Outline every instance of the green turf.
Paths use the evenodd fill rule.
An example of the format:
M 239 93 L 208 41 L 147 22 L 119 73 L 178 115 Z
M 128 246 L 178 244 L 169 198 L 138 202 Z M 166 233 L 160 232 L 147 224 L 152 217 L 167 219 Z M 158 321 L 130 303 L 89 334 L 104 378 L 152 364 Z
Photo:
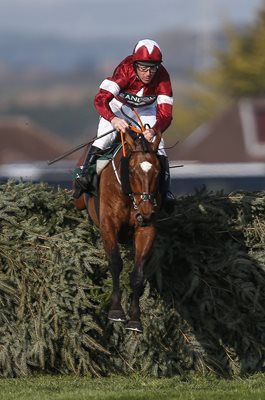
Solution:
M 19 399 L 20 400 L 50 400 L 54 399 L 73 400 L 89 399 L 104 400 L 147 400 L 162 399 L 169 400 L 173 399 L 190 400 L 243 400 L 247 399 L 256 400 L 265 400 L 265 374 L 257 374 L 243 379 L 238 378 L 231 380 L 218 379 L 212 376 L 205 377 L 191 376 L 166 379 L 148 378 L 137 375 L 129 378 L 122 377 L 100 378 L 95 379 L 87 378 L 80 378 L 68 376 L 41 376 L 28 378 L 10 379 L 0 379 L 0 399 L 11 400 Z

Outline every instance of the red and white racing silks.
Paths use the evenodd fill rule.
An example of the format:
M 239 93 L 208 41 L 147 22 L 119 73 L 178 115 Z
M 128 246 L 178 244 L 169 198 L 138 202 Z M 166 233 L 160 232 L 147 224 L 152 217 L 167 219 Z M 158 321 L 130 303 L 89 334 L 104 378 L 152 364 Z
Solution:
M 144 84 L 138 77 L 134 68 L 134 56 L 132 55 L 125 58 L 116 68 L 112 76 L 107 78 L 101 83 L 99 91 L 95 97 L 94 105 L 99 113 L 105 120 L 110 121 L 117 115 L 116 110 L 118 104 L 126 104 L 133 107 L 139 107 L 139 112 L 141 108 L 150 108 L 155 115 L 154 124 L 150 127 L 156 131 L 164 132 L 170 125 L 172 118 L 173 99 L 171 83 L 169 75 L 165 68 L 161 64 L 160 66 L 149 84 Z

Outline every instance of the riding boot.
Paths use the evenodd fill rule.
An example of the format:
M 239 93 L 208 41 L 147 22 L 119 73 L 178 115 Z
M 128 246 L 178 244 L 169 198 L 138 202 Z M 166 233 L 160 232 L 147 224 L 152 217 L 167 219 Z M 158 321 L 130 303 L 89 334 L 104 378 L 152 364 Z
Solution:
M 76 200 L 77 199 L 84 193 L 88 191 L 89 191 L 91 184 L 88 174 L 88 170 L 90 165 L 92 165 L 95 161 L 99 152 L 102 150 L 97 147 L 92 145 L 89 150 L 87 154 L 83 165 L 79 167 L 78 171 L 76 174 L 74 182 L 74 187 L 73 196 Z
M 159 157 L 161 168 L 161 181 L 160 188 L 161 186 L 162 204 L 162 208 L 164 208 L 166 212 L 170 213 L 171 214 L 174 210 L 175 205 L 176 203 L 176 199 L 170 189 L 170 175 L 168 158 L 165 156 L 161 155 L 157 156 Z

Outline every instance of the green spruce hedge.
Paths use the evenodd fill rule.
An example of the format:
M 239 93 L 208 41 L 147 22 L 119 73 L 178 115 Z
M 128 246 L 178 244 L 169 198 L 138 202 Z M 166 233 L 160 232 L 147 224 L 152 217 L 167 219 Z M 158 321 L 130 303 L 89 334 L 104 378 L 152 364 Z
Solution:
M 205 372 L 212 371 L 218 374 L 229 376 L 264 371 L 265 357 L 265 193 L 236 193 L 227 195 L 202 191 L 193 196 L 185 196 L 178 199 L 174 214 L 169 218 L 161 213 L 158 222 L 158 233 L 151 256 L 146 267 L 146 286 L 141 301 L 144 335 L 126 331 L 123 324 L 112 324 L 107 319 L 108 304 L 112 288 L 106 260 L 97 228 L 92 225 L 85 211 L 76 211 L 73 205 L 70 192 L 61 189 L 55 190 L 47 185 L 9 181 L 0 187 L 0 375 L 6 377 L 19 377 L 41 372 L 98 376 L 105 376 L 116 373 L 129 374 L 135 372 L 156 376 L 170 376 L 197 371 Z M 133 264 L 133 251 L 130 245 L 121 247 L 124 264 L 124 268 L 121 278 L 123 290 L 123 305 L 127 311 L 130 292 L 129 273 Z

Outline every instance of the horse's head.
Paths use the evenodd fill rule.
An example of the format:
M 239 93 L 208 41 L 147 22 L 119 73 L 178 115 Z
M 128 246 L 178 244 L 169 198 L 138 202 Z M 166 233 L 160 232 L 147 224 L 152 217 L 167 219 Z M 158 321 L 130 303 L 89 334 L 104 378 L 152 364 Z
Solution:
M 129 173 L 129 178 L 131 190 L 130 196 L 135 212 L 135 216 L 138 224 L 142 226 L 152 223 L 160 205 L 159 183 L 160 173 L 160 163 L 157 155 L 157 151 L 161 138 L 161 134 L 157 134 L 154 142 L 150 143 L 146 141 L 143 135 L 138 135 L 134 139 L 130 133 L 126 133 L 126 140 L 130 154 L 128 163 Z

